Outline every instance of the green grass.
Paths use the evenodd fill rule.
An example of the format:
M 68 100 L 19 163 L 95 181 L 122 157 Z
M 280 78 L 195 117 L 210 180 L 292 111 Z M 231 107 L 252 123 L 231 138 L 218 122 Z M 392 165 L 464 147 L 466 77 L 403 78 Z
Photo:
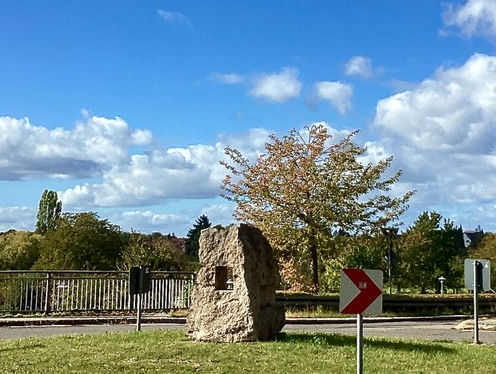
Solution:
M 150 332 L 68 336 L 62 337 L 0 340 L 0 372 L 5 373 L 41 373 L 45 374 L 54 373 L 211 373 L 299 373 L 303 374 L 320 373 L 354 373 L 356 357 L 355 338 L 343 335 L 290 333 L 283 335 L 276 342 L 263 342 L 228 344 L 190 342 L 183 332 L 163 331 Z M 495 357 L 496 346 L 474 346 L 468 343 L 454 343 L 411 340 L 366 338 L 364 348 L 364 373 L 496 373 Z

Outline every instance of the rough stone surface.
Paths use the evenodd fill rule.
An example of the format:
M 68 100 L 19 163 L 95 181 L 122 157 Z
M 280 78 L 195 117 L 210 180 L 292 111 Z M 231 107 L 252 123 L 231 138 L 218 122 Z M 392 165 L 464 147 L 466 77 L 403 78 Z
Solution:
M 284 307 L 275 302 L 275 291 L 280 281 L 277 263 L 274 258 L 272 249 L 259 229 L 245 224 L 240 224 L 222 228 L 211 228 L 201 231 L 199 255 L 201 267 L 198 273 L 192 296 L 192 301 L 186 329 L 192 339 L 204 341 L 237 342 L 259 340 L 268 340 L 276 336 L 285 324 Z M 223 287 L 222 277 L 217 272 L 217 285 L 216 282 L 216 267 L 227 267 L 232 273 L 232 282 L 227 282 L 228 287 Z M 227 288 L 232 284 L 232 289 L 218 289 Z

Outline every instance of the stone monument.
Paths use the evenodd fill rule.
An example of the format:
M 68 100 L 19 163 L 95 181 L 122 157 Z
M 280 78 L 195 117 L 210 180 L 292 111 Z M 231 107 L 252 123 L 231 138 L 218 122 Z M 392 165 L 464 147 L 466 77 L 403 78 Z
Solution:
M 201 268 L 198 273 L 192 296 L 192 302 L 186 328 L 190 337 L 196 340 L 205 341 L 236 342 L 273 339 L 285 324 L 284 306 L 275 303 L 275 291 L 279 284 L 280 280 L 277 264 L 271 246 L 258 228 L 244 224 L 239 224 L 221 228 L 210 228 L 201 231 L 199 255 Z

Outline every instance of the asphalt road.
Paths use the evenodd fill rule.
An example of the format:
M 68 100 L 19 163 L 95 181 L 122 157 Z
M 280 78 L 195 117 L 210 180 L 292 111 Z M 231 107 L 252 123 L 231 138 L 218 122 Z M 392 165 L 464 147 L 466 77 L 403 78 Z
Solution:
M 435 340 L 458 341 L 473 341 L 473 331 L 469 330 L 463 331 L 455 330 L 456 322 L 444 322 L 435 321 L 431 322 L 396 322 L 364 323 L 364 336 L 416 338 Z M 51 336 L 59 335 L 90 334 L 110 332 L 129 332 L 135 330 L 135 325 L 116 324 L 118 325 L 93 325 L 57 326 L 0 327 L 0 339 L 4 339 Z M 347 334 L 356 335 L 356 324 L 324 324 L 306 325 L 291 324 L 286 325 L 283 331 L 289 332 L 294 331 Z M 177 330 L 185 329 L 183 324 L 142 324 L 142 330 L 168 330 L 172 329 Z M 481 342 L 488 344 L 496 344 L 496 331 L 484 331 L 479 332 Z
M 364 337 L 390 337 L 413 338 L 433 340 L 458 341 L 473 341 L 473 330 L 458 330 L 454 328 L 459 322 L 449 321 L 442 322 L 438 321 L 426 322 L 396 322 L 364 323 Z M 325 333 L 335 333 L 352 335 L 356 335 L 356 324 L 335 324 L 333 325 L 326 324 L 322 325 L 286 325 L 284 329 L 286 331 L 318 332 Z M 485 331 L 479 330 L 479 340 L 484 343 L 491 344 L 496 344 L 496 331 Z

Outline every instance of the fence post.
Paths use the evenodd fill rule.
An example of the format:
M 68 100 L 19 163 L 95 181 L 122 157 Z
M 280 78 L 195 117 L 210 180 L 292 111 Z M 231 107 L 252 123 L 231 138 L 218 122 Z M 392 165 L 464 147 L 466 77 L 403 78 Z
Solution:
M 51 277 L 51 273 L 47 271 L 46 280 L 45 300 L 45 314 L 49 314 L 51 310 L 51 297 L 50 293 Z

